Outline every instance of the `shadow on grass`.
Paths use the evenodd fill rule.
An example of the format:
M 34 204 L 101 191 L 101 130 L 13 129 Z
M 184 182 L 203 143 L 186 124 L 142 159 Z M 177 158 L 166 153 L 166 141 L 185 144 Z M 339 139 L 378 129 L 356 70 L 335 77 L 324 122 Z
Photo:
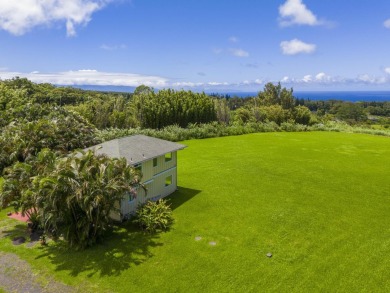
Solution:
M 76 251 L 70 250 L 64 245 L 59 243 L 40 248 L 43 252 L 37 258 L 47 258 L 51 263 L 55 265 L 57 271 L 69 271 L 70 276 L 76 276 L 82 273 L 87 273 L 88 278 L 97 274 L 100 276 L 115 276 L 120 275 L 122 271 L 126 270 L 135 265 L 139 265 L 146 261 L 153 256 L 151 250 L 156 247 L 164 245 L 159 239 L 159 234 L 148 234 L 141 232 L 129 222 L 128 222 L 117 227 L 105 237 L 103 244 L 99 244 L 83 251 Z M 171 206 L 173 210 L 179 207 L 202 191 L 182 187 L 178 187 L 177 191 L 169 197 Z
M 194 197 L 202 191 L 178 186 L 178 190 L 174 192 L 174 193 L 167 197 L 173 211 Z
M 26 223 L 19 223 L 15 224 L 16 222 L 16 220 L 14 224 L 13 222 L 8 225 L 4 227 L 0 227 L 0 239 L 3 238 L 8 238 L 12 241 L 13 238 L 18 237 L 25 237 L 28 242 L 29 238 L 29 235 L 28 228 Z
M 38 248 L 39 254 L 36 259 L 44 259 L 54 265 L 56 271 L 65 271 L 74 277 L 82 274 L 88 277 L 99 276 L 119 276 L 124 271 L 134 266 L 139 265 L 153 257 L 152 249 L 163 245 L 158 234 L 149 234 L 139 231 L 130 221 L 115 227 L 113 231 L 108 233 L 104 239 L 104 242 L 82 251 L 75 251 L 68 248 L 64 243 L 58 242 L 56 243 L 50 242 L 48 246 L 42 246 Z M 169 197 L 172 210 L 174 210 L 179 207 L 202 191 L 182 187 L 178 187 L 177 191 Z M 3 232 L 6 237 L 20 236 L 26 233 L 27 226 L 23 224 L 18 224 L 14 227 Z
M 159 240 L 159 234 L 152 235 L 140 232 L 129 223 L 122 225 L 115 227 L 114 231 L 105 236 L 104 242 L 82 251 L 75 251 L 66 247 L 64 243 L 52 243 L 48 246 L 39 248 L 43 253 L 36 258 L 47 258 L 52 264 L 56 266 L 56 271 L 69 271 L 70 276 L 77 276 L 81 273 L 87 273 L 88 278 L 97 274 L 100 276 L 116 276 L 120 275 L 122 271 L 126 270 L 135 265 L 141 264 L 151 257 L 152 257 L 151 248 L 164 245 Z

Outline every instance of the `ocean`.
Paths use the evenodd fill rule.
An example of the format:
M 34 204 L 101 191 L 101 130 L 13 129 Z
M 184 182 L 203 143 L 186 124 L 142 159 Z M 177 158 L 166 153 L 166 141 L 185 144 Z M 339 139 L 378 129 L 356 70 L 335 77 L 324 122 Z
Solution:
M 360 101 L 376 101 L 381 102 L 386 101 L 390 101 L 390 91 L 294 91 L 294 97 L 312 100 L 338 100 L 355 102 Z M 220 93 L 224 95 L 228 94 L 232 97 L 234 96 L 243 97 L 256 96 L 258 92 L 231 92 L 229 93 Z
M 294 92 L 294 96 L 297 98 L 301 98 L 313 100 L 339 100 L 355 102 L 360 101 L 376 101 L 381 102 L 386 101 L 390 101 L 390 91 L 323 91 L 311 92 Z
M 294 91 L 293 95 L 297 98 L 300 98 L 314 100 L 339 100 L 355 102 L 360 101 L 390 101 L 390 91 Z M 73 86 L 75 87 L 87 90 L 108 91 L 128 93 L 132 93 L 136 87 L 116 86 L 94 86 L 82 85 L 80 86 Z M 235 92 L 227 90 L 228 91 L 213 92 L 207 91 L 208 94 L 213 94 L 228 95 L 232 97 L 237 96 L 242 98 L 244 97 L 257 96 L 258 92 Z

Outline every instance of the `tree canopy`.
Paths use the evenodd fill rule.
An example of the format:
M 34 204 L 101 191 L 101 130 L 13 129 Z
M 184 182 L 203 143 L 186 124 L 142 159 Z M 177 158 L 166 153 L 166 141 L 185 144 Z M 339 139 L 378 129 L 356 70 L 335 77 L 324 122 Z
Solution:
M 110 228 L 112 224 L 111 213 L 119 213 L 118 204 L 126 194 L 132 192 L 140 186 L 141 174 L 135 169 L 127 164 L 125 159 L 113 159 L 102 155 L 96 156 L 93 151 L 81 152 L 75 152 L 65 157 L 59 157 L 52 151 L 44 148 L 35 158 L 24 163 L 17 163 L 6 169 L 0 192 L 0 202 L 3 207 L 12 205 L 14 209 L 37 219 L 36 225 L 42 227 L 45 234 L 57 240 L 61 235 L 71 248 L 82 249 L 91 246 L 101 239 Z

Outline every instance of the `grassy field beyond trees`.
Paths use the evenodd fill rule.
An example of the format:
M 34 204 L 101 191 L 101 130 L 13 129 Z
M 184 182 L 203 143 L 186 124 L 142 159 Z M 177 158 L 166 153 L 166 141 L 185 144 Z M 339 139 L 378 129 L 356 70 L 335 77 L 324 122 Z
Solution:
M 0 251 L 15 253 L 29 262 L 34 270 L 42 279 L 51 276 L 82 291 L 111 292 L 246 292 L 254 291 L 293 292 L 386 292 L 390 291 L 390 152 L 390 138 L 346 133 L 311 132 L 307 133 L 262 133 L 231 137 L 184 141 L 188 148 L 179 153 L 179 190 L 171 198 L 175 221 L 173 229 L 166 233 L 150 236 L 137 231 L 129 224 L 119 228 L 102 244 L 81 252 L 69 251 L 57 244 L 50 243 L 48 247 L 13 246 L 9 239 L 23 231 L 20 224 L 6 218 L 4 210 L 0 216 L 0 230 L 14 231 L 8 236 L 0 232 Z M 269 252 L 274 255 L 270 258 L 265 255 Z

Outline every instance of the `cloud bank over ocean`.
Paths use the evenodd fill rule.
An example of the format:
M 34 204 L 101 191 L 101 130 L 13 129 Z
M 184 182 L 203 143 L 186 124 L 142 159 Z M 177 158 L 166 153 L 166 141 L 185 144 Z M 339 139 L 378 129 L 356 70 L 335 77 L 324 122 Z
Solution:
M 277 80 L 264 78 L 260 78 L 252 80 L 244 80 L 237 82 L 216 81 L 214 80 L 206 82 L 179 81 L 165 77 L 144 75 L 129 73 L 119 73 L 101 72 L 97 70 L 85 69 L 54 73 L 43 73 L 38 71 L 34 71 L 29 73 L 15 72 L 0 70 L 0 79 L 10 79 L 16 77 L 25 77 L 36 83 L 50 83 L 58 85 L 77 86 L 84 85 L 107 86 L 121 86 L 136 87 L 140 85 L 145 85 L 153 87 L 157 89 L 170 87 L 178 89 L 190 89 L 200 91 L 204 90 L 207 91 L 223 91 L 235 89 L 239 91 L 260 90 L 266 83 L 271 82 L 275 83 L 280 82 L 285 86 L 290 86 L 296 89 L 316 88 L 339 89 L 344 87 L 359 88 L 364 87 L 374 89 L 385 89 L 390 87 L 390 67 L 384 69 L 385 75 L 377 77 L 364 74 L 351 78 L 336 76 L 332 76 L 322 72 L 315 74 L 308 74 L 301 77 L 293 77 L 285 76 Z

